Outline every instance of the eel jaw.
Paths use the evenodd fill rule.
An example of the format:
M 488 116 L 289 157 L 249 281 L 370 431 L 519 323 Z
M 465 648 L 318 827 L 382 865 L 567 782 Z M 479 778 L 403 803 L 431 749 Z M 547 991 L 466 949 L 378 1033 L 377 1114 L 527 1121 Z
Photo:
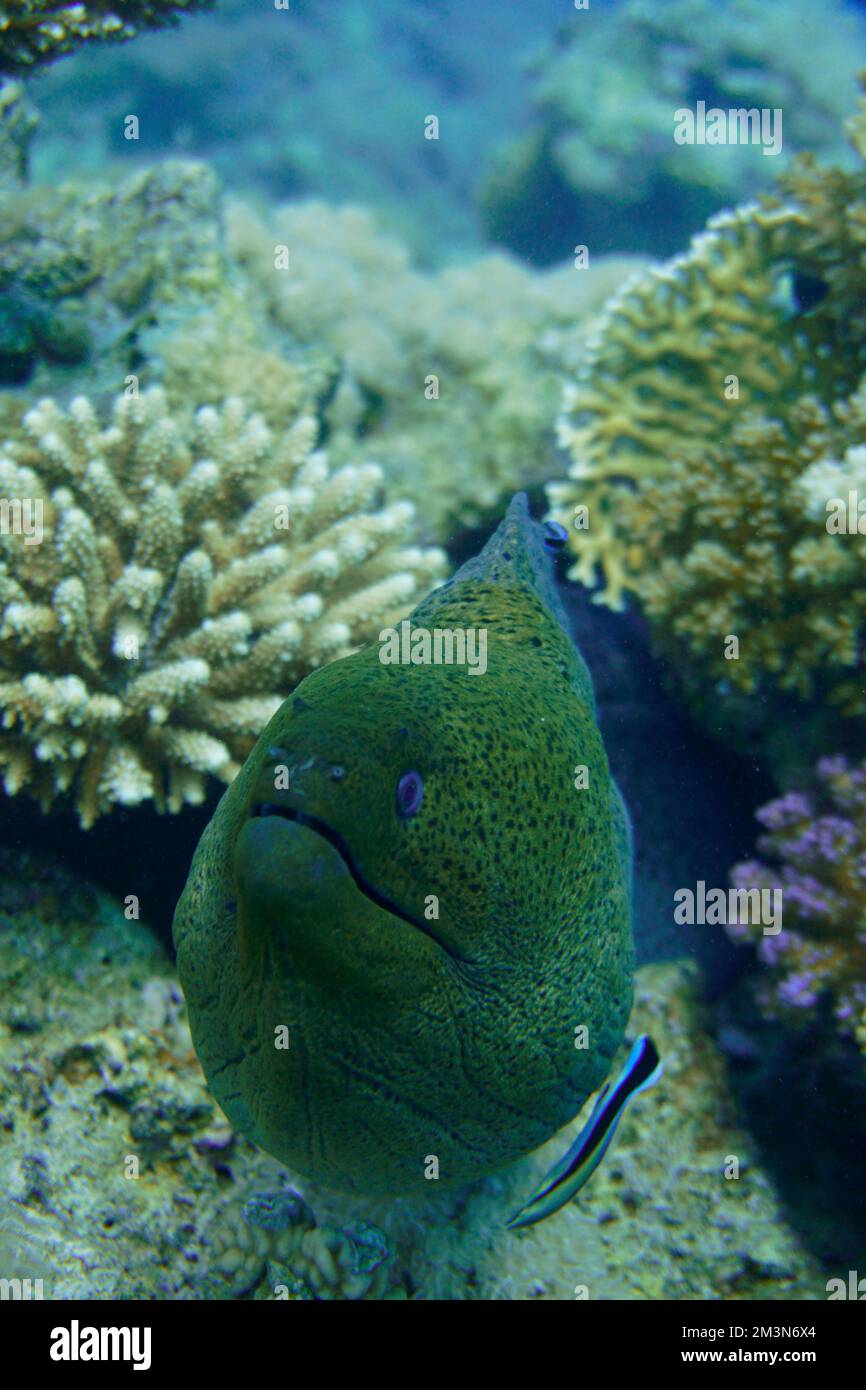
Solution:
M 309 829 L 330 843 L 339 855 L 358 890 L 378 907 L 394 917 L 407 923 L 422 932 L 451 957 L 458 962 L 464 960 L 427 921 L 409 914 L 397 903 L 381 892 L 362 875 L 356 864 L 348 844 L 342 835 L 325 821 L 293 807 L 261 801 L 252 807 L 250 819 L 276 817 L 293 822 Z

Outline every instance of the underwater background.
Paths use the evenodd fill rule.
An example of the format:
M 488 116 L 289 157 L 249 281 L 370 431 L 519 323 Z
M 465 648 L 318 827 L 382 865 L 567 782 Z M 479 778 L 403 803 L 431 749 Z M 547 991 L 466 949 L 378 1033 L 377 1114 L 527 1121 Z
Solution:
M 547 1299 L 826 1299 L 834 1281 L 866 1268 L 866 518 L 866 7 L 841 0 L 590 0 L 340 0 L 85 4 L 21 0 L 0 7 L 0 1280 L 41 1280 L 46 1299 L 290 1298 Z M 568 624 L 594 680 L 601 736 L 634 828 L 635 1000 L 626 1038 L 650 1034 L 665 1064 L 662 1080 L 630 1105 L 604 1162 L 574 1202 L 518 1234 L 504 1222 L 581 1126 L 479 1183 L 394 1201 L 338 1194 L 292 1174 L 233 1129 L 211 1094 L 193 1048 L 172 945 L 172 918 L 200 837 L 268 719 L 302 679 L 373 640 L 483 547 L 517 490 L 569 537 L 552 562 Z M 750 142 L 674 139 L 678 111 L 763 111 Z M 783 929 L 728 919 L 729 890 L 781 892 Z M 715 889 L 725 908 L 690 922 L 676 906 Z M 284 505 L 292 527 L 275 536 L 272 512 Z

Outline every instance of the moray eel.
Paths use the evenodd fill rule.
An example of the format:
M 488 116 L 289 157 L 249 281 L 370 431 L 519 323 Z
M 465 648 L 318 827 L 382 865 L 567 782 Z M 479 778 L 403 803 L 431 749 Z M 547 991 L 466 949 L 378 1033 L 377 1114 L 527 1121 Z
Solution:
M 413 611 L 410 630 L 486 633 L 486 669 L 445 662 L 383 663 L 383 638 L 308 675 L 272 718 L 202 836 L 174 920 L 177 959 L 195 1046 L 210 1087 L 234 1127 L 300 1175 L 335 1189 L 369 1195 L 412 1194 L 489 1175 L 540 1145 L 571 1120 L 607 1075 L 624 1032 L 632 999 L 631 848 L 627 813 L 608 769 L 587 668 L 570 638 L 552 578 L 545 534 L 531 519 L 521 493 L 486 546 Z

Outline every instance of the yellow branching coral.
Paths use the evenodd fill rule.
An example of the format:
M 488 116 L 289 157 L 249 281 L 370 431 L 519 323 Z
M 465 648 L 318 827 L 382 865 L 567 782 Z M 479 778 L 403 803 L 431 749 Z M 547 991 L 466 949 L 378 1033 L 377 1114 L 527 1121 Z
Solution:
M 719 445 L 707 445 L 699 457 L 674 457 L 664 472 L 621 497 L 616 525 L 640 539 L 632 545 L 637 570 L 632 581 L 653 628 L 658 649 L 674 661 L 697 703 L 712 697 L 713 686 L 750 695 L 769 686 L 798 698 L 827 697 L 846 714 L 866 714 L 861 667 L 860 634 L 866 624 L 866 534 L 828 532 L 828 503 L 847 504 L 850 489 L 866 492 L 866 379 L 852 399 L 830 411 L 814 397 L 802 397 L 783 422 L 754 413 L 745 415 Z M 736 650 L 725 641 L 737 637 Z
M 376 465 L 346 466 L 333 473 L 314 444 L 319 422 L 303 414 L 277 436 L 236 399 L 199 409 L 191 423 L 169 414 L 162 391 L 117 400 L 110 425 L 104 429 L 87 399 L 77 398 L 66 412 L 47 399 L 26 414 L 23 433 L 0 450 L 0 639 L 0 758 L 8 794 L 26 790 L 47 808 L 59 794 L 71 794 L 84 827 L 118 803 L 130 805 L 149 799 L 171 811 L 202 799 L 209 774 L 227 781 L 288 689 L 311 668 L 346 652 L 409 608 L 445 569 L 442 552 L 407 545 L 413 510 L 408 502 L 378 506 L 382 476 Z
M 177 20 L 178 13 L 211 7 L 213 0 L 10 0 L 0 5 L 0 73 L 19 73 L 52 61 L 84 44 L 96 41 L 116 41 L 132 39 L 140 30 L 162 27 Z
M 780 182 L 780 195 L 713 219 L 684 255 L 628 284 L 608 305 L 584 366 L 567 392 L 558 435 L 573 459 L 569 481 L 548 487 L 554 514 L 569 529 L 578 560 L 571 574 L 592 585 L 600 572 L 606 585 L 595 599 L 621 608 L 627 590 L 638 595 L 659 646 L 698 705 L 725 693 L 733 722 L 752 721 L 738 695 L 791 696 L 862 717 L 866 702 L 858 670 L 866 621 L 866 540 L 855 524 L 830 525 L 831 516 L 866 479 L 866 173 L 822 169 L 804 156 Z M 866 107 L 850 127 L 856 151 L 866 157 Z M 772 724 L 780 709 L 767 704 L 765 722 Z
M 688 253 L 632 279 L 608 303 L 573 383 L 568 383 L 558 429 L 559 442 L 572 456 L 569 482 L 549 484 L 548 493 L 555 515 L 569 529 L 578 560 L 570 575 L 591 586 L 600 563 L 607 586 L 598 599 L 621 608 L 626 584 L 642 567 L 633 524 L 623 525 L 623 504 L 638 483 L 667 474 L 674 458 L 695 453 L 730 427 L 745 407 L 789 396 L 798 373 L 791 353 L 779 338 L 778 282 L 781 268 L 789 262 L 803 218 L 791 207 L 764 211 L 754 206 L 713 218 L 706 232 L 694 240 Z M 588 528 L 575 530 L 575 507 L 589 508 Z M 738 399 L 730 399 L 729 377 L 737 377 Z

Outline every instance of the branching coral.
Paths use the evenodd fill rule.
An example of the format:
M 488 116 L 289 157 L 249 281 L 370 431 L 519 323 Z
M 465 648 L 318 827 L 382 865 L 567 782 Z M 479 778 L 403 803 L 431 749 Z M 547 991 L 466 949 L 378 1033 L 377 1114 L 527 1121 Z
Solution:
M 358 208 L 335 209 L 321 203 L 301 203 L 280 209 L 265 226 L 242 204 L 229 208 L 229 243 L 256 292 L 265 318 L 287 351 L 331 355 L 333 388 L 325 413 L 334 458 L 375 457 L 399 491 L 413 499 L 429 535 L 442 539 L 457 523 L 474 524 L 490 516 L 504 495 L 549 474 L 552 445 L 548 426 L 559 396 L 559 373 L 576 362 L 588 318 L 626 274 L 623 262 L 599 263 L 586 270 L 566 269 L 534 274 L 503 256 L 493 256 L 433 274 L 415 269 L 402 243 L 379 232 L 370 214 Z M 281 266 L 276 265 L 278 247 L 283 247 Z
M 636 248 L 666 256 L 715 210 L 735 203 L 770 181 L 779 160 L 765 157 L 758 146 L 679 145 L 673 140 L 674 112 L 704 99 L 708 107 L 781 109 L 784 123 L 781 162 L 794 150 L 810 149 L 824 156 L 838 151 L 840 124 L 855 99 L 858 56 L 863 51 L 864 23 L 839 0 L 826 4 L 819 15 L 806 0 L 775 7 L 760 0 L 730 0 L 723 8 L 709 0 L 627 0 L 576 15 L 534 65 L 535 128 L 505 152 L 482 190 L 482 210 L 494 239 L 540 260 L 561 257 L 568 227 L 580 226 L 582 239 L 600 250 Z M 558 210 L 541 230 L 531 212 L 540 200 Z
M 8 0 L 0 6 L 0 73 L 24 73 L 36 66 L 51 62 L 85 44 L 96 42 L 128 40 L 144 29 L 159 28 L 177 21 L 178 13 L 211 7 L 214 0 Z
M 673 457 L 661 476 L 645 478 L 637 491 L 621 490 L 614 521 L 626 561 L 634 573 L 611 576 L 632 583 L 653 629 L 656 649 L 673 660 L 694 706 L 706 707 L 718 689 L 750 695 L 774 689 L 802 699 L 828 698 L 847 715 L 866 713 L 861 668 L 861 634 L 866 624 L 866 535 L 827 533 L 827 503 L 847 501 L 849 489 L 866 480 L 863 463 L 866 440 L 866 378 L 855 395 L 829 412 L 816 397 L 806 396 L 789 409 L 785 422 L 750 412 L 734 424 L 723 444 L 707 444 L 700 455 Z M 581 574 L 585 578 L 595 552 L 583 556 Z M 736 649 L 725 639 L 736 636 Z
M 716 218 L 685 255 L 639 278 L 611 300 L 583 367 L 568 390 L 558 436 L 573 458 L 570 481 L 548 487 L 555 515 L 569 528 L 579 557 L 572 574 L 591 585 L 600 566 L 607 586 L 596 598 L 621 608 L 627 589 L 639 595 L 657 640 L 696 699 L 721 690 L 831 697 L 849 715 L 866 711 L 862 682 L 856 679 L 866 607 L 866 540 L 858 533 L 829 534 L 827 507 L 857 485 L 866 430 L 866 174 L 821 170 L 805 159 L 785 178 L 782 196 Z M 851 125 L 856 149 L 866 153 L 863 114 Z
M 759 810 L 758 819 L 767 832 L 758 839 L 758 849 L 773 862 L 752 861 L 737 865 L 730 878 L 736 888 L 782 890 L 782 929 L 777 935 L 764 934 L 761 926 L 728 925 L 728 934 L 736 941 L 758 940 L 758 956 L 768 973 L 759 987 L 759 1001 L 769 1016 L 797 1023 L 813 1017 L 822 1000 L 829 1000 L 839 1032 L 857 1038 L 866 1054 L 866 762 L 853 767 L 839 756 L 819 761 L 813 790 L 789 793 Z
M 410 503 L 377 506 L 383 476 L 375 465 L 347 466 L 332 474 L 324 455 L 312 449 L 319 423 L 303 415 L 277 437 L 236 399 L 199 410 L 191 424 L 169 414 L 160 390 L 118 400 L 109 428 L 102 428 L 89 401 L 78 397 L 66 412 L 46 399 L 24 418 L 25 434 L 0 451 L 0 494 L 7 505 L 0 541 L 0 706 L 4 710 L 0 750 L 7 792 L 27 791 L 49 807 L 59 794 L 71 793 L 85 827 L 116 803 L 131 805 L 149 798 L 172 811 L 203 798 L 208 774 L 228 781 L 281 698 L 310 668 L 342 654 L 407 608 L 443 571 L 442 552 L 404 545 L 413 514 Z
M 629 280 L 607 305 L 574 382 L 568 385 L 558 428 L 559 443 L 572 454 L 571 483 L 549 485 L 549 497 L 559 519 L 569 528 L 580 560 L 571 575 L 591 585 L 600 563 L 607 583 L 603 598 L 614 607 L 621 607 L 628 569 L 640 572 L 640 560 L 629 565 L 634 529 L 620 521 L 624 501 L 644 479 L 668 475 L 672 458 L 696 454 L 734 422 L 743 406 L 789 397 L 796 370 L 778 332 L 781 312 L 775 301 L 778 277 L 791 256 L 799 217 L 794 210 L 763 211 L 754 207 L 717 217 L 685 256 Z M 589 506 L 589 529 L 574 531 L 574 506 Z M 726 400 L 726 377 L 737 375 L 739 399 Z

